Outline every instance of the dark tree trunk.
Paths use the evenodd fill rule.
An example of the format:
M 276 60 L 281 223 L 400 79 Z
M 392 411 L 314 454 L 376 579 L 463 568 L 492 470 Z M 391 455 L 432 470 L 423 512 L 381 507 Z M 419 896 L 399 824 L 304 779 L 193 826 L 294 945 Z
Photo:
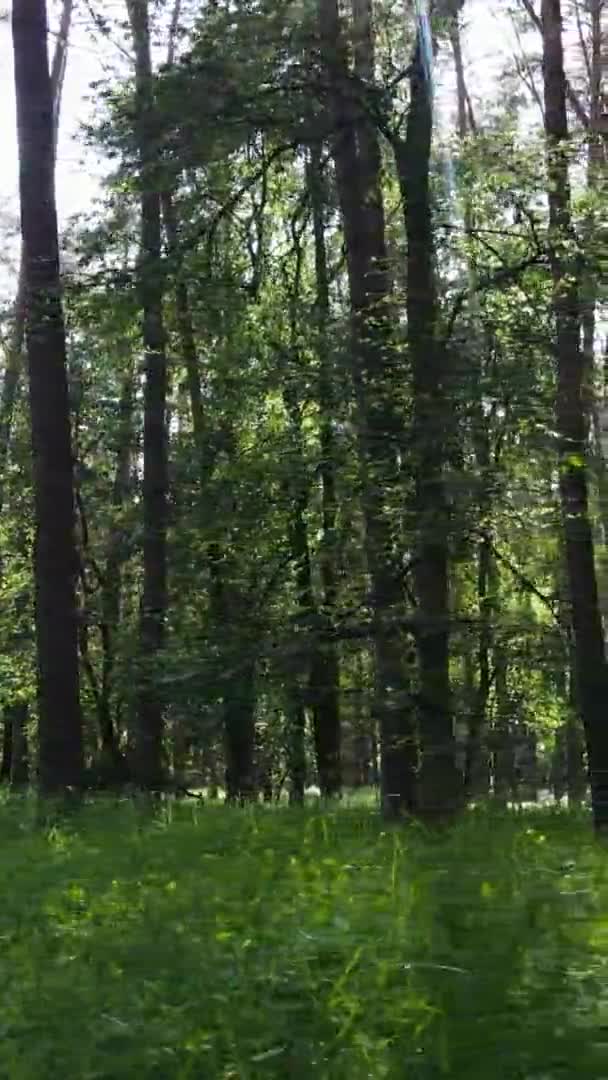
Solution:
M 81 786 L 83 777 L 83 738 L 79 697 L 76 594 L 77 559 L 74 530 L 73 464 L 66 369 L 66 348 L 60 285 L 57 222 L 54 189 L 54 138 L 53 99 L 47 52 L 47 18 L 45 0 L 15 0 L 12 16 L 20 171 L 21 216 L 26 288 L 27 336 L 36 528 L 35 553 L 35 593 L 39 712 L 39 773 L 41 789 L 47 793 Z
M 17 401 L 21 376 L 26 315 L 26 288 L 24 252 L 22 247 L 20 258 L 17 289 L 13 310 L 13 322 L 6 352 L 6 363 L 0 399 L 0 514 L 3 508 L 6 467 L 10 449 L 14 412 Z M 55 158 L 62 95 L 73 6 L 73 0 L 64 0 L 61 15 L 59 31 L 56 40 L 50 76 L 53 105 L 53 154 Z
M 229 690 L 224 705 L 224 719 L 226 766 L 226 799 L 230 802 L 244 803 L 253 799 L 255 794 L 255 663 L 244 664 L 239 674 L 236 684 Z
M 449 674 L 448 515 L 444 486 L 445 434 L 448 417 L 445 356 L 437 335 L 437 313 L 430 183 L 430 160 L 432 129 L 432 92 L 422 53 L 421 35 L 419 31 L 410 77 L 410 103 L 401 172 L 405 179 L 405 217 L 408 248 L 407 287 L 408 344 L 413 381 L 413 451 L 415 470 L 415 517 L 417 536 L 415 571 L 419 621 L 417 640 L 420 672 L 421 730 L 420 810 L 427 817 L 455 811 L 461 802 L 460 779 L 457 769 Z
M 254 798 L 256 791 L 255 753 L 256 749 L 256 663 L 257 645 L 253 637 L 250 622 L 250 602 L 231 555 L 223 555 L 218 543 L 214 542 L 207 547 L 211 581 L 209 594 L 211 623 L 221 644 L 219 682 L 222 713 L 226 771 L 225 770 L 226 801 L 243 803 Z
M 384 212 L 380 181 L 381 163 L 376 134 L 368 112 L 354 97 L 336 0 L 319 0 L 320 37 L 328 86 L 333 133 L 332 148 L 345 236 L 352 320 L 352 371 L 358 410 L 363 508 L 366 531 L 366 552 L 371 584 L 371 601 L 374 616 L 375 708 L 381 739 L 382 805 L 387 816 L 398 816 L 413 809 L 415 802 L 417 747 L 411 706 L 409 673 L 401 640 L 385 631 L 388 621 L 400 611 L 403 597 L 402 574 L 396 543 L 393 508 L 399 498 L 400 476 L 398 453 L 403 444 L 403 419 L 399 408 L 400 384 L 390 308 L 392 290 L 387 267 Z M 356 20 L 358 74 L 364 77 L 372 55 L 368 17 Z
M 577 805 L 583 802 L 587 793 L 587 781 L 583 759 L 584 751 L 584 742 L 578 712 L 571 712 L 565 725 L 566 761 L 566 781 L 569 805 Z
M 554 286 L 553 307 L 555 321 L 558 380 L 556 409 L 559 440 L 560 490 L 576 663 L 577 699 L 585 733 L 595 826 L 599 829 L 608 828 L 608 726 L 604 717 L 608 704 L 608 679 L 588 505 L 586 458 L 586 423 L 583 392 L 584 360 L 580 345 L 580 311 L 577 273 L 568 249 L 576 247 L 572 229 L 568 167 L 568 126 L 566 106 L 560 0 L 542 0 L 543 65 L 550 229 L 550 256 Z
M 135 55 L 136 95 L 136 132 L 140 165 L 141 247 L 139 282 L 143 321 L 143 338 L 145 362 L 143 468 L 143 586 L 141 609 L 141 668 L 138 701 L 138 723 L 135 763 L 138 783 L 147 788 L 159 787 L 163 780 L 163 705 L 155 678 L 164 647 L 167 598 L 167 515 L 168 469 L 166 419 L 167 379 L 166 343 L 163 316 L 163 271 L 161 251 L 161 196 L 162 178 L 160 169 L 158 119 L 154 101 L 147 0 L 126 0 Z
M 332 356 L 328 334 L 329 308 L 329 284 L 325 235 L 323 181 L 319 147 L 313 146 L 310 153 L 308 184 L 312 206 L 315 257 L 317 334 L 319 366 L 318 395 L 320 426 L 322 521 L 323 532 L 319 559 L 322 588 L 321 618 L 328 627 L 334 617 L 337 595 L 335 562 L 337 499 L 336 495 L 334 419 L 335 409 Z M 315 649 L 311 663 L 310 684 L 313 712 L 313 730 L 320 791 L 323 798 L 329 798 L 340 794 L 342 784 L 341 765 L 341 729 L 339 687 L 340 672 L 337 644 L 330 642 Z
M 13 729 L 9 710 L 7 707 L 3 713 L 2 755 L 0 765 L 0 782 L 6 782 L 10 780 L 12 758 L 13 736 Z

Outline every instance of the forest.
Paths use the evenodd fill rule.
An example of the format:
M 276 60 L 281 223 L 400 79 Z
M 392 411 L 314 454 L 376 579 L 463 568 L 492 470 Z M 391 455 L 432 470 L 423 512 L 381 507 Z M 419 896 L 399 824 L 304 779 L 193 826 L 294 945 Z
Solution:
M 1 1078 L 341 1078 L 559 1080 L 608 1076 L 608 661 L 608 5 L 603 0 L 96 0 L 14 0 L 7 17 L 14 69 L 20 220 L 6 229 L 0 337 L 0 870 L 7 900 L 0 918 L 5 994 Z M 120 61 L 95 83 L 78 139 L 104 171 L 87 211 L 58 220 L 55 174 L 72 41 L 77 24 L 91 49 Z

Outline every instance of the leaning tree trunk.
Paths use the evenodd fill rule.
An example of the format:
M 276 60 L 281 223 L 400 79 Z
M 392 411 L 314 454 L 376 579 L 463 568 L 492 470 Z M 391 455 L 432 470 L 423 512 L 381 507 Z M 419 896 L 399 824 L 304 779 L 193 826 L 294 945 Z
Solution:
M 161 246 L 161 171 L 157 109 L 154 101 L 147 0 L 126 0 L 135 55 L 136 133 L 140 170 L 141 244 L 139 283 L 143 320 L 143 339 L 145 359 L 143 466 L 143 582 L 140 636 L 141 661 L 135 765 L 138 782 L 145 788 L 155 788 L 163 783 L 163 709 L 155 676 L 164 647 L 167 598 L 167 547 L 168 471 L 166 417 L 167 371 L 165 331 L 163 319 L 163 276 Z
M 332 149 L 345 236 L 352 322 L 352 371 L 357 402 L 362 480 L 362 501 L 366 533 L 366 553 L 371 583 L 371 599 L 374 623 L 375 679 L 375 707 L 381 739 L 381 782 L 384 813 L 397 816 L 415 807 L 417 750 L 411 705 L 409 674 L 403 644 L 394 627 L 402 612 L 402 568 L 397 554 L 393 507 L 399 502 L 400 472 L 397 454 L 403 443 L 403 419 L 399 408 L 400 388 L 391 314 L 391 286 L 388 273 L 383 201 L 381 190 L 381 162 L 376 133 L 367 110 L 354 96 L 336 0 L 319 0 L 319 24 L 332 127 Z M 357 65 L 361 77 L 373 67 L 369 19 L 357 0 Z
M 420 778 L 420 808 L 425 817 L 453 812 L 461 802 L 460 780 L 457 768 L 449 673 L 449 602 L 448 513 L 444 487 L 445 435 L 448 418 L 445 351 L 438 339 L 430 181 L 430 161 L 432 130 L 432 90 L 423 55 L 422 35 L 419 29 L 410 75 L 410 102 L 402 168 L 405 180 L 405 218 L 408 249 L 407 288 L 408 344 L 413 383 L 413 448 L 415 483 L 415 525 L 417 532 L 415 571 L 419 621 L 417 639 L 420 674 L 420 724 L 422 755 Z
M 57 220 L 54 187 L 54 140 L 53 99 L 47 53 L 47 17 L 45 0 L 14 0 L 12 18 L 20 173 L 21 220 L 25 269 L 27 321 L 27 347 L 32 438 L 36 536 L 35 543 L 35 594 L 39 713 L 39 773 L 41 790 L 48 793 L 81 786 L 83 775 L 83 740 L 79 693 L 76 595 L 77 558 L 74 527 L 73 463 L 66 368 L 66 347 L 60 284 Z
M 557 385 L 556 413 L 559 442 L 559 479 L 574 641 L 577 699 L 585 732 L 594 819 L 597 828 L 608 828 L 608 727 L 605 716 L 608 700 L 608 678 L 594 558 L 594 548 L 588 508 L 586 456 L 586 423 L 583 393 L 584 360 L 580 344 L 580 311 L 578 282 L 572 254 L 576 246 L 572 228 L 568 166 L 568 134 L 560 0 L 542 0 L 543 66 L 550 231 L 550 257 L 553 280 L 553 311 L 556 331 Z

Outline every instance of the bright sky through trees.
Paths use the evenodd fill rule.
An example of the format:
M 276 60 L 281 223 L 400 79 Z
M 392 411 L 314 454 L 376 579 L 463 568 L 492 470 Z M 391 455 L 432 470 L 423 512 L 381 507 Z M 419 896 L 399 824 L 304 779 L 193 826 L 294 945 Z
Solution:
M 93 151 L 88 150 L 78 138 L 79 125 L 95 112 L 95 93 L 89 86 L 117 68 L 124 70 L 125 58 L 121 51 L 120 36 L 112 34 L 113 41 L 100 40 L 99 33 L 94 31 L 93 15 L 102 15 L 109 25 L 124 17 L 123 5 L 115 2 L 101 4 L 96 0 L 90 5 L 81 0 L 76 7 L 71 38 L 62 109 L 57 169 L 57 192 L 60 221 L 87 209 L 95 198 L 103 168 Z M 476 98 L 481 93 L 491 93 L 501 66 L 515 44 L 505 7 L 501 1 L 475 0 L 468 5 L 465 23 L 465 45 L 471 89 Z M 2 151 L 0 162 L 0 211 L 16 215 L 17 163 L 10 22 L 6 15 L 0 24 L 0 144 Z M 439 90 L 451 88 L 451 70 L 444 70 L 440 61 L 438 76 Z

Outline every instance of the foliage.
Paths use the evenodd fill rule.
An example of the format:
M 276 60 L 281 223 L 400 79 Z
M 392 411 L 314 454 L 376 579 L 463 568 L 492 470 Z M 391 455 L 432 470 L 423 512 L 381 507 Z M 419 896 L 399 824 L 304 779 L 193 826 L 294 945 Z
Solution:
M 2 1075 L 13 1080 L 43 1080 L 63 1074 L 89 1080 L 162 1077 L 257 1078 L 267 1077 L 376 1078 L 487 1078 L 489 1065 L 498 1080 L 558 1080 L 601 1077 L 607 1062 L 608 877 L 605 854 L 591 839 L 585 818 L 553 810 L 504 815 L 474 811 L 446 834 L 429 836 L 418 826 L 387 832 L 365 809 L 346 808 L 333 812 L 229 809 L 168 803 L 151 816 L 142 805 L 98 801 L 78 815 L 45 827 L 34 822 L 34 805 L 14 798 L 1 806 L 3 904 L 0 919 L 4 997 Z

